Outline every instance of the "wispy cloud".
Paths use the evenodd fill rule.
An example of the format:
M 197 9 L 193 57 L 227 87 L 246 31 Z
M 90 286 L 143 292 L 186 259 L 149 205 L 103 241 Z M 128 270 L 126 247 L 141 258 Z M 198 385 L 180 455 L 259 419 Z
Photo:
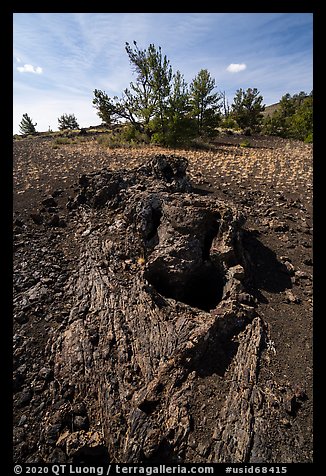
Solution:
M 21 73 L 27 73 L 42 74 L 43 70 L 42 68 L 38 66 L 36 67 L 30 64 L 24 64 L 24 66 L 18 67 L 17 66 L 17 70 Z
M 240 63 L 231 63 L 226 69 L 228 72 L 233 73 L 237 73 L 242 71 L 246 69 L 247 67 L 248 66 L 244 63 L 238 64 Z

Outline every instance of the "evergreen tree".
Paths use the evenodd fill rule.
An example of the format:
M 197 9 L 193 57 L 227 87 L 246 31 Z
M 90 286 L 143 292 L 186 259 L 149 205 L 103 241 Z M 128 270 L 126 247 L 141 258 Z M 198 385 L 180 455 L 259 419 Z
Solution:
M 299 101 L 294 114 L 293 114 L 289 129 L 289 133 L 290 137 L 307 142 L 313 142 L 313 99 L 312 95 L 310 95 Z
M 35 125 L 36 127 L 37 123 L 33 124 L 32 119 L 29 117 L 27 113 L 25 113 L 24 115 L 23 113 L 22 119 L 19 126 L 22 134 L 35 134 L 36 132 Z
M 69 129 L 73 130 L 74 129 L 78 129 L 79 127 L 77 120 L 74 114 L 63 114 L 59 119 L 58 117 L 59 130 L 65 130 Z
M 209 134 L 213 132 L 219 121 L 219 113 L 218 115 L 220 97 L 219 93 L 212 93 L 215 87 L 215 81 L 211 76 L 207 69 L 202 69 L 194 79 L 190 85 L 190 93 L 193 116 L 195 117 L 197 125 L 197 131 L 198 135 L 205 134 Z
M 140 50 L 135 40 L 133 49 L 128 42 L 126 45 L 126 51 L 129 57 L 130 62 L 137 75 L 135 83 L 130 82 L 130 89 L 125 90 L 125 94 L 132 108 L 135 115 L 139 117 L 143 123 L 144 127 L 144 131 L 150 138 L 153 132 L 150 123 L 151 119 L 156 119 L 156 124 L 164 140 L 166 132 L 166 115 L 167 105 L 171 87 L 172 69 L 166 55 L 162 55 L 161 46 L 157 50 L 154 44 L 150 44 L 147 49 Z
M 115 105 L 105 91 L 94 89 L 94 96 L 93 103 L 94 107 L 98 110 L 97 114 L 106 125 L 110 125 L 116 121 L 117 117 L 117 110 Z
M 282 96 L 277 109 L 272 115 L 265 118 L 263 132 L 266 134 L 279 136 L 285 138 L 290 138 L 312 142 L 313 134 L 313 91 L 309 95 L 302 91 L 300 93 L 292 96 L 288 93 Z
M 167 129 L 166 144 L 175 146 L 182 143 L 187 142 L 194 137 L 195 133 L 194 120 L 191 116 L 191 110 L 190 97 L 187 84 L 184 79 L 183 75 L 178 70 L 173 77 L 173 82 L 168 103 L 167 116 Z
M 132 68 L 136 74 L 136 78 L 135 82 L 131 82 L 129 87 L 124 90 L 121 98 L 116 97 L 110 98 L 103 92 L 99 90 L 94 91 L 95 98 L 93 100 L 94 107 L 98 110 L 98 115 L 106 122 L 119 119 L 124 119 L 131 123 L 136 130 L 147 135 L 150 140 L 154 132 L 160 132 L 163 137 L 166 133 L 166 113 L 170 91 L 172 75 L 172 69 L 166 56 L 162 54 L 161 48 L 156 48 L 154 44 L 150 44 L 148 48 L 143 50 L 139 49 L 135 40 L 133 48 L 128 42 L 125 48 L 129 58 Z M 156 129 L 152 130 L 154 125 Z
M 265 110 L 265 105 L 262 104 L 263 98 L 257 88 L 248 88 L 245 92 L 241 87 L 236 93 L 232 106 L 232 116 L 236 121 L 238 123 L 239 127 L 243 129 L 248 128 L 252 131 L 259 131 L 261 127 L 263 116 L 262 112 Z
M 140 49 L 135 40 L 132 47 L 128 42 L 125 47 L 132 68 L 136 76 L 135 81 L 130 83 L 129 87 L 124 90 L 120 99 L 115 95 L 112 99 L 103 91 L 95 89 L 94 93 L 93 104 L 100 118 L 108 124 L 114 121 L 125 121 L 130 124 L 136 135 L 149 141 L 167 144 L 176 144 L 189 140 L 197 134 L 209 134 L 213 132 L 219 120 L 219 93 L 213 93 L 215 86 L 215 81 L 207 70 L 201 70 L 191 84 L 189 89 L 180 72 L 173 74 L 171 65 L 166 56 L 162 54 L 161 47 L 157 48 L 151 43 L 147 49 Z

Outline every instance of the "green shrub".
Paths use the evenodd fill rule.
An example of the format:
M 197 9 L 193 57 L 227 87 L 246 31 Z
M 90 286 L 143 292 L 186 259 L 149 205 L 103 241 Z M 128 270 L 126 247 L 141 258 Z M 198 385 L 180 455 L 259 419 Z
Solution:
M 221 122 L 220 127 L 224 129 L 237 129 L 238 127 L 237 123 L 234 118 L 233 118 L 230 116 L 223 118 Z
M 305 137 L 304 142 L 307 143 L 313 143 L 313 132 L 311 132 Z
M 71 143 L 71 139 L 70 139 L 66 137 L 59 137 L 57 138 L 56 138 L 54 142 L 56 145 L 69 144 Z
M 252 146 L 249 140 L 247 139 L 246 139 L 240 143 L 240 147 L 248 148 L 252 147 Z

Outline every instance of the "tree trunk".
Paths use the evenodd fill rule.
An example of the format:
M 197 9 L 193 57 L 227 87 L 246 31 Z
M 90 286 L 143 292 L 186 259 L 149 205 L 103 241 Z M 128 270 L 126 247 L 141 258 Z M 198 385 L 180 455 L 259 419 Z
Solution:
M 46 355 L 53 368 L 54 374 L 47 416 L 42 422 L 43 436 L 40 445 L 43 461 L 56 462 L 53 444 L 70 461 L 78 463 L 94 459 L 98 462 L 244 462 L 263 454 L 264 446 L 259 439 L 269 417 L 269 402 L 256 383 L 262 349 L 267 339 L 267 329 L 255 310 L 254 300 L 244 289 L 244 281 L 250 271 L 250 261 L 242 245 L 242 226 L 245 218 L 231 205 L 194 192 L 185 174 L 187 160 L 158 156 L 147 165 L 132 171 L 112 172 L 105 170 L 80 178 L 80 193 L 69 204 L 79 246 L 78 264 L 65 289 L 65 299 L 71 304 L 69 317 L 49 336 Z M 200 424 L 201 407 L 208 403 L 211 417 L 205 424 L 204 437 Z M 48 436 L 55 427 L 57 432 L 53 442 Z

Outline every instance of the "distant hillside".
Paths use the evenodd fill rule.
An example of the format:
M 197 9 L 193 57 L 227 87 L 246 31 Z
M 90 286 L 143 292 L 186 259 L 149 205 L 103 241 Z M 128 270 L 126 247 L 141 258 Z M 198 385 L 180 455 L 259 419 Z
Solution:
M 279 107 L 279 101 L 278 103 L 272 104 L 268 106 L 265 107 L 265 111 L 263 113 L 264 116 L 269 116 L 273 114 Z

